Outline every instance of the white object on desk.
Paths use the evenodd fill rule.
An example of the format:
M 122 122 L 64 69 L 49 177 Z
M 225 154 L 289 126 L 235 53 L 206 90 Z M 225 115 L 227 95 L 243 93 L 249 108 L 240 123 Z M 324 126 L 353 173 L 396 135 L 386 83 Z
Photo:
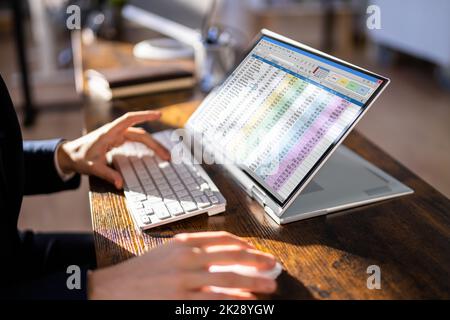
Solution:
M 164 60 L 179 59 L 188 58 L 192 58 L 194 54 L 194 51 L 192 47 L 185 45 L 178 41 L 174 39 L 166 38 L 158 38 L 156 39 L 145 40 L 140 42 L 135 45 L 133 51 L 133 55 L 137 58 L 145 59 Z
M 256 268 L 251 266 L 239 265 L 238 264 L 232 265 L 213 265 L 209 267 L 209 271 L 214 273 L 217 272 L 232 272 L 240 275 L 254 277 L 262 277 L 271 279 L 275 280 L 281 273 L 283 269 L 280 263 L 276 261 L 276 265 L 272 269 L 264 271 L 261 271 Z M 243 291 L 239 288 L 227 288 L 223 287 L 211 286 L 210 289 L 211 291 L 216 293 L 233 294 L 238 294 Z
M 210 266 L 209 271 L 214 273 L 217 272 L 232 272 L 240 275 L 247 276 L 259 277 L 259 276 L 275 280 L 281 273 L 283 269 L 280 263 L 276 261 L 276 265 L 272 269 L 263 271 L 257 269 L 256 267 L 236 264 L 234 265 L 214 265 Z

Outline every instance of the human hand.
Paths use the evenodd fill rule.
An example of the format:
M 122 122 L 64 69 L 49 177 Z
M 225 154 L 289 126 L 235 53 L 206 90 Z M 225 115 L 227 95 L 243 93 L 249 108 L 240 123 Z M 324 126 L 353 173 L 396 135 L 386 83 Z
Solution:
M 254 293 L 272 293 L 276 288 L 276 282 L 272 279 L 256 276 L 245 276 L 230 272 L 209 272 L 208 268 L 212 265 L 230 265 L 237 264 L 253 266 L 261 270 L 268 270 L 273 268 L 276 262 L 272 255 L 255 250 L 253 246 L 242 239 L 227 232 L 205 232 L 201 233 L 181 234 L 175 236 L 172 242 L 152 250 L 145 254 L 114 266 L 91 271 L 88 276 L 88 298 L 93 299 L 159 299 L 163 300 L 174 299 L 255 299 Z M 225 293 L 213 292 L 210 288 L 211 286 L 240 289 Z
M 57 158 L 59 166 L 64 173 L 76 172 L 81 174 L 94 175 L 104 179 L 115 185 L 120 190 L 123 186 L 123 179 L 119 172 L 108 166 L 106 155 L 112 148 L 119 146 L 127 140 L 140 142 L 153 149 L 158 156 L 165 160 L 170 159 L 170 153 L 144 130 L 133 126 L 141 122 L 158 120 L 162 114 L 158 111 L 140 111 L 138 112 L 130 112 L 86 135 L 74 140 L 63 143 L 58 150 Z

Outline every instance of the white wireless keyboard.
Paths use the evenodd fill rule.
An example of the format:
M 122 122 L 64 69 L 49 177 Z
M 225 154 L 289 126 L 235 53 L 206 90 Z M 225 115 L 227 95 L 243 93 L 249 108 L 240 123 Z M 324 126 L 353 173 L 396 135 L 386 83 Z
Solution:
M 187 156 L 181 164 L 164 161 L 154 154 L 154 152 L 143 144 L 135 142 L 127 142 L 111 152 L 114 166 L 121 172 L 125 183 L 124 190 L 128 208 L 137 226 L 142 230 L 151 228 L 204 213 L 212 215 L 225 211 L 226 201 L 218 189 L 200 165 L 192 163 Z M 169 139 L 172 130 L 167 130 L 155 134 L 152 136 L 169 149 L 173 144 Z

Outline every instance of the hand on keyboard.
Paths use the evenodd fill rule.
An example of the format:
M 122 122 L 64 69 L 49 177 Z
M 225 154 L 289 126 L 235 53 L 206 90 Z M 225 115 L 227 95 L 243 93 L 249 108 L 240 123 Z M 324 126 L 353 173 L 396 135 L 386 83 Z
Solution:
M 59 166 L 64 173 L 69 173 L 74 172 L 82 174 L 94 175 L 104 179 L 115 185 L 120 190 L 123 186 L 123 179 L 119 172 L 108 166 L 106 155 L 109 150 L 122 144 L 127 140 L 132 141 L 140 142 L 144 144 L 154 151 L 161 158 L 167 160 L 170 158 L 170 153 L 148 133 L 143 129 L 133 127 L 134 125 L 148 121 L 158 120 L 162 114 L 157 111 L 142 111 L 138 112 L 131 112 L 126 114 L 112 122 L 103 126 L 76 140 L 65 142 L 58 150 L 57 159 Z
M 272 293 L 276 288 L 276 282 L 264 275 L 248 275 L 231 272 L 210 272 L 208 267 L 216 265 L 240 265 L 253 267 L 262 272 L 273 269 L 276 263 L 273 256 L 256 250 L 244 240 L 226 232 L 207 232 L 203 233 L 182 234 L 177 235 L 171 243 L 162 246 L 143 255 L 114 266 L 94 271 L 88 275 L 88 298 L 93 299 L 209 299 L 255 299 L 254 293 Z M 236 289 L 222 292 L 213 291 L 217 287 L 221 288 Z

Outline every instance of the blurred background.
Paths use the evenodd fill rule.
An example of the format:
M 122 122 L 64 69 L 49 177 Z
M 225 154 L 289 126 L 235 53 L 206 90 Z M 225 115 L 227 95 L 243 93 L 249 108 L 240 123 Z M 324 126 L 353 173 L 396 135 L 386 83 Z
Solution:
M 201 69 L 206 85 L 205 92 L 219 82 L 226 70 L 251 41 L 261 28 L 266 28 L 390 78 L 393 82 L 355 129 L 360 132 L 412 171 L 449 198 L 450 192 L 450 20 L 450 2 L 445 0 L 375 0 L 371 1 L 341 0 L 216 0 L 213 8 L 204 11 L 208 1 L 156 0 L 139 1 L 109 0 L 102 1 L 88 0 L 0 0 L 0 73 L 6 82 L 20 118 L 25 139 L 42 139 L 55 137 L 74 138 L 82 134 L 84 126 L 83 97 L 75 81 L 77 76 L 74 32 L 80 32 L 84 42 L 94 42 L 96 38 L 114 42 L 136 42 L 156 36 L 167 36 L 166 30 L 142 24 L 130 11 L 125 19 L 122 10 L 128 5 L 135 5 L 143 10 L 187 26 L 191 29 L 199 29 L 204 44 L 219 44 L 219 50 L 225 50 L 226 63 L 222 63 L 222 71 L 212 80 L 207 77 L 214 69 L 210 66 Z M 84 231 L 91 230 L 87 178 L 80 189 L 55 196 L 35 196 L 24 199 L 19 227 L 43 231 Z M 68 19 L 75 4 L 80 10 L 80 31 L 75 20 L 70 21 L 76 30 L 71 30 Z M 222 59 L 208 51 L 206 60 Z

